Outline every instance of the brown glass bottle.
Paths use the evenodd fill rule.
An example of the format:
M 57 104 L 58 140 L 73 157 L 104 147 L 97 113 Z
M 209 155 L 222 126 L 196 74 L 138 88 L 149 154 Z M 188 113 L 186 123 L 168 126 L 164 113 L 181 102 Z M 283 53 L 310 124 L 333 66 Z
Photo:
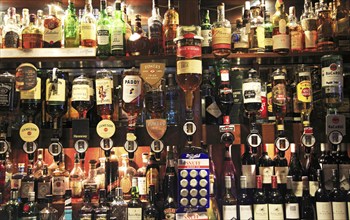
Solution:
M 112 114 L 113 114 L 113 79 L 112 74 L 110 71 L 106 70 L 101 70 L 96 72 L 95 86 L 96 88 L 96 98 L 97 114 L 101 116 L 103 120 L 104 119 L 110 119 Z
M 148 189 L 150 185 L 154 185 L 155 187 L 155 193 L 158 193 L 159 191 L 159 180 L 160 176 L 159 170 L 159 166 L 155 158 L 155 154 L 152 152 L 150 152 L 150 157 L 147 165 L 146 172 L 146 188 Z
M 134 56 L 144 55 L 148 55 L 149 51 L 150 44 L 149 39 L 144 35 L 146 35 L 142 29 L 141 22 L 141 15 L 137 14 L 135 19 L 134 34 L 132 34 L 129 38 L 127 42 L 127 50 L 129 54 L 129 55 Z

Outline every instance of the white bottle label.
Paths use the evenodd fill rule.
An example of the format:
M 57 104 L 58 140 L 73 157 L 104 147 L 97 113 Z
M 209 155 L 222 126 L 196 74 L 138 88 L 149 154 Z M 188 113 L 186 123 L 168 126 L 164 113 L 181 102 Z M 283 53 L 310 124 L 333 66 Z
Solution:
M 114 28 L 114 29 L 111 33 L 111 50 L 123 50 L 124 43 L 124 39 L 123 32 L 121 28 Z
M 192 73 L 198 74 L 202 74 L 202 61 L 200 60 L 188 59 L 190 60 L 183 60 L 177 61 L 177 73 L 178 75 L 185 74 L 194 74 Z
M 73 85 L 72 88 L 72 101 L 89 101 L 90 99 L 89 92 L 90 94 L 90 89 L 89 85 Z
M 130 75 L 128 75 L 123 78 L 123 93 L 122 98 L 125 103 L 129 103 L 136 99 L 137 97 L 141 95 L 142 89 L 142 79 L 138 76 Z
M 66 98 L 66 83 L 64 79 L 58 79 L 57 83 L 51 83 L 49 78 L 48 80 L 47 78 L 46 85 L 46 101 L 51 101 L 64 102 Z M 57 89 L 56 87 L 57 85 Z
M 282 19 L 280 19 L 279 22 L 279 32 L 282 34 L 286 34 L 287 24 L 286 20 Z
M 286 212 L 286 218 L 289 219 L 299 219 L 299 204 L 297 203 L 287 203 L 285 204 Z
M 201 36 L 203 37 L 202 46 L 203 47 L 209 47 L 211 45 L 212 37 L 212 31 L 210 30 L 201 30 Z
M 32 182 L 33 181 L 27 182 L 23 182 L 22 180 L 21 187 L 21 198 L 29 198 L 29 192 L 34 192 L 34 181 Z
M 54 43 L 62 40 L 62 29 L 61 25 L 57 25 L 59 26 L 54 29 L 45 28 L 44 31 L 43 40 L 48 43 L 52 44 Z
M 65 181 L 65 177 L 61 176 L 55 177 L 55 175 L 52 179 L 52 194 L 55 196 L 63 196 L 65 193 L 66 185 Z
M 319 185 L 318 181 L 309 181 L 309 188 L 310 196 L 315 197 L 315 194 L 319 187 Z
M 292 187 L 294 195 L 297 197 L 302 197 L 303 189 L 303 185 L 302 181 L 293 181 L 292 183 Z
M 331 86 L 343 86 L 343 68 L 338 66 L 338 65 L 334 63 L 327 67 L 323 67 L 321 73 L 321 75 L 322 87 Z
M 227 28 L 223 27 L 224 28 L 214 28 L 212 34 L 212 46 L 214 50 L 217 49 L 225 48 L 230 49 L 231 45 L 231 28 Z
M 96 25 L 92 23 L 81 23 L 81 40 L 96 40 Z
M 256 165 L 242 165 L 242 175 L 246 176 L 247 184 L 247 188 L 255 188 L 256 186 Z
M 268 219 L 268 205 L 266 204 L 254 204 L 254 219 L 257 220 L 264 220 Z
M 349 181 L 348 177 L 349 177 L 350 164 L 339 164 L 339 176 L 340 184 L 340 188 L 342 188 L 347 191 L 349 190 Z
M 332 211 L 331 202 L 316 202 L 316 206 L 317 218 L 319 220 L 328 220 L 332 219 Z
M 262 175 L 263 183 L 266 184 L 271 184 L 271 177 L 273 174 L 273 166 L 269 166 L 271 167 L 259 167 L 259 174 Z
M 333 219 L 336 220 L 345 220 L 347 219 L 346 208 L 346 202 L 332 202 Z
M 96 79 L 95 83 L 96 87 L 96 104 L 99 105 L 108 104 L 112 104 L 112 96 L 113 82 L 112 80 L 107 78 L 102 78 L 104 79 Z
M 104 25 L 101 25 L 97 26 L 97 44 L 100 45 L 108 45 L 109 43 L 109 27 Z
M 220 117 L 222 114 L 222 113 L 219 107 L 215 101 L 209 105 L 206 109 L 207 112 L 216 118 Z
M 275 174 L 277 177 L 277 183 L 279 184 L 283 184 L 287 183 L 287 177 L 289 168 L 287 167 L 275 167 Z
M 146 181 L 146 177 L 138 177 L 138 182 L 139 194 L 142 195 L 147 195 Z
M 250 205 L 241 205 L 239 206 L 240 214 L 240 218 L 238 219 L 244 220 L 248 220 L 253 219 L 253 213 L 252 206 Z
M 235 205 L 223 205 L 223 220 L 228 220 L 237 219 L 237 206 Z
M 29 99 L 40 100 L 41 98 L 41 78 L 37 77 L 37 82 L 36 86 L 32 89 L 31 90 L 21 91 L 20 94 L 20 99 Z
M 314 48 L 318 45 L 316 44 L 317 40 L 317 31 L 313 30 L 314 31 L 304 31 L 305 39 L 305 46 L 306 50 L 308 48 Z
M 243 102 L 246 103 L 261 103 L 261 83 L 259 82 L 249 82 L 247 83 L 243 83 L 242 87 L 243 95 Z
M 290 47 L 290 39 L 289 35 L 285 34 L 280 34 L 278 35 L 273 35 L 273 50 L 280 49 L 289 49 Z
M 269 214 L 270 220 L 284 220 L 283 204 L 268 204 Z
M 332 190 L 333 186 L 332 177 L 332 169 L 337 169 L 337 164 L 323 164 L 323 167 L 322 167 L 324 174 L 324 182 L 326 190 Z
M 142 220 L 142 208 L 128 208 L 127 210 L 128 214 L 128 218 L 126 219 L 131 220 Z

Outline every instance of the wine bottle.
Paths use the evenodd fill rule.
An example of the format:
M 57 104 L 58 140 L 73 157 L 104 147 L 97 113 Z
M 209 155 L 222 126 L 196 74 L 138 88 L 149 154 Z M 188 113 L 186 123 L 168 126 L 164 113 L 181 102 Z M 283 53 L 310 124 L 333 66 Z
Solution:
M 284 196 L 287 188 L 287 177 L 289 169 L 288 164 L 288 162 L 285 156 L 285 152 L 283 151 L 279 151 L 279 149 L 276 156 L 274 159 L 274 166 L 275 174 L 277 177 L 278 188 L 283 196 Z
M 273 175 L 272 177 L 271 175 L 271 189 L 269 193 L 268 200 L 268 208 L 269 216 L 273 217 L 274 220 L 284 220 L 284 211 L 283 206 L 284 200 L 278 189 L 277 181 L 277 177 Z
M 271 158 L 269 157 L 268 152 L 268 145 L 266 144 L 264 144 L 262 149 L 262 153 L 261 156 L 258 161 L 258 170 L 257 174 L 258 174 L 262 176 L 263 188 L 266 194 L 271 188 L 271 177 L 273 174 L 274 170 L 274 164 Z
M 315 194 L 316 208 L 317 219 L 320 220 L 327 220 L 332 219 L 332 205 L 327 191 L 325 187 L 324 180 L 324 174 L 323 170 L 319 169 L 318 171 L 317 169 L 317 175 L 319 186 Z
M 291 159 L 289 165 L 289 170 L 288 175 L 293 177 L 293 191 L 295 195 L 296 196 L 300 198 L 302 197 L 303 186 L 302 183 L 303 168 L 299 159 L 299 157 L 297 153 L 296 152 L 296 147 L 294 143 L 291 143 Z
M 225 181 L 225 188 L 223 200 L 222 205 L 223 220 L 232 219 L 237 219 L 237 198 L 231 193 L 232 183 L 231 176 L 226 176 L 224 177 Z
M 349 185 L 348 172 L 350 169 L 350 159 L 348 155 L 347 146 L 347 144 L 343 143 L 340 146 L 340 153 L 339 151 L 337 158 L 338 156 L 339 174 L 340 188 L 342 188 L 347 191 L 350 189 Z
M 311 149 L 311 153 L 305 156 L 307 157 L 306 162 L 305 174 L 308 175 L 309 183 L 309 189 L 312 202 L 315 206 L 315 193 L 317 190 L 318 189 L 317 172 L 318 169 L 321 169 L 319 164 L 317 160 L 317 157 L 313 146 Z
M 149 219 L 158 219 L 159 215 L 159 211 L 157 209 L 155 205 L 155 187 L 154 185 L 150 185 L 149 188 L 149 194 L 148 192 L 149 197 L 148 201 L 149 201 L 148 205 L 145 207 L 143 217 L 148 220 Z
M 294 219 L 298 219 L 300 218 L 299 211 L 299 201 L 297 197 L 294 194 L 292 187 L 292 176 L 287 176 L 287 190 L 285 196 L 285 207 L 286 219 L 289 220 Z
M 332 169 L 332 174 L 333 188 L 330 193 L 329 196 L 332 206 L 333 219 L 340 220 L 346 220 L 347 218 L 346 200 L 346 196 L 345 192 L 341 189 L 340 190 L 339 181 L 339 174 L 337 169 Z
M 231 178 L 230 187 L 231 193 L 236 199 L 237 197 L 237 192 L 236 188 L 237 184 L 237 178 L 236 169 L 234 164 L 232 160 L 231 153 L 231 146 L 226 148 L 225 149 L 224 166 L 222 187 L 223 186 L 226 184 L 226 179 L 228 176 Z M 225 196 L 226 194 L 225 190 L 223 190 L 222 193 L 223 193 L 222 196 Z
M 264 220 L 268 219 L 268 210 L 267 197 L 262 187 L 263 183 L 262 182 L 262 177 L 261 175 L 257 175 L 256 178 L 256 189 L 254 193 L 253 199 L 253 203 L 254 219 L 257 220 Z
M 330 191 L 331 189 L 332 191 L 332 169 L 337 169 L 338 167 L 336 162 L 332 156 L 330 154 L 330 150 L 329 145 L 325 143 L 324 145 L 325 151 L 326 152 L 324 157 L 322 158 L 320 158 L 319 162 L 323 164 L 321 166 L 324 173 L 324 182 L 326 190 Z
M 312 203 L 312 202 L 309 190 L 309 183 L 308 178 L 307 176 L 303 176 L 302 179 L 303 189 L 302 196 L 300 204 L 300 212 L 301 218 L 302 220 L 315 219 L 316 216 L 314 206 Z
M 246 176 L 241 176 L 240 179 L 241 187 L 240 194 L 238 199 L 238 203 L 239 207 L 238 212 L 239 219 L 246 220 L 252 219 L 253 217 L 253 212 L 252 203 L 253 205 L 252 197 L 248 194 L 247 187 L 247 180 Z
M 256 185 L 256 181 L 255 183 L 256 177 L 256 161 L 255 157 L 251 152 L 251 148 L 249 145 L 245 145 L 245 151 L 242 156 L 241 158 L 242 168 L 242 176 L 245 176 L 247 181 L 246 180 L 247 185 L 246 189 L 248 193 L 249 196 L 252 196 L 253 194 L 254 189 Z

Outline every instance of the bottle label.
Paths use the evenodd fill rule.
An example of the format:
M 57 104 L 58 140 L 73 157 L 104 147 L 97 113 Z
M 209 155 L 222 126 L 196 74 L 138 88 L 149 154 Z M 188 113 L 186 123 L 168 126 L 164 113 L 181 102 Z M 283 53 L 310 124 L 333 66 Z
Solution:
M 188 60 L 183 60 L 177 61 L 177 73 L 178 75 L 185 74 L 202 74 L 202 62 L 201 60 L 197 60 L 192 59 Z
M 0 106 L 3 106 L 10 107 L 12 96 L 12 95 L 14 91 L 11 91 L 14 89 L 11 84 L 12 83 L 0 83 Z
M 108 219 L 107 216 L 108 218 L 107 214 L 95 214 L 95 218 L 93 219 L 98 220 L 107 220 Z
M 228 220 L 237 219 L 237 206 L 235 205 L 223 205 L 222 210 L 223 208 L 223 220 Z
M 312 88 L 311 81 L 309 80 L 305 80 L 300 82 L 297 84 L 297 97 L 298 101 L 302 102 L 309 103 L 312 101 Z
M 275 174 L 277 177 L 277 183 L 280 184 L 286 184 L 287 182 L 287 177 L 289 169 L 289 167 L 275 167 Z
M 191 58 L 201 57 L 202 53 L 201 47 L 199 46 L 182 46 L 177 48 L 177 57 L 183 57 L 187 59 L 193 59 Z
M 279 32 L 282 34 L 286 34 L 287 30 L 287 23 L 285 19 L 280 19 L 279 22 Z
M 209 30 L 201 30 L 201 36 L 203 37 L 202 46 L 203 47 L 209 47 L 211 46 L 212 36 L 212 31 L 211 29 Z
M 109 31 L 109 27 L 104 25 L 101 25 L 97 26 L 97 44 L 102 46 L 107 45 L 108 45 L 110 40 L 109 37 L 110 33 Z
M 268 46 L 273 46 L 273 40 L 272 36 L 270 37 L 265 37 L 264 43 L 266 48 Z
M 132 185 L 131 181 L 129 177 L 125 175 L 126 176 L 122 176 L 120 179 L 120 185 L 124 194 L 125 194 L 129 193 L 130 189 L 131 189 Z
M 138 177 L 138 181 L 139 195 L 147 195 L 147 190 L 146 177 Z
M 282 106 L 286 105 L 287 98 L 286 89 L 286 85 L 282 83 L 279 83 L 274 86 L 273 85 L 272 92 L 273 96 L 272 99 L 273 104 L 278 106 Z
M 78 217 L 81 217 L 78 219 L 83 220 L 92 220 L 92 214 L 82 214 Z
M 315 194 L 319 187 L 319 185 L 318 181 L 309 181 L 309 189 L 310 195 L 311 197 L 315 197 Z
M 163 26 L 161 21 L 157 20 L 153 20 L 153 22 L 149 27 L 149 35 L 150 39 L 158 39 L 162 41 L 162 32 L 163 32 L 162 30 Z
M 140 96 L 142 92 L 142 80 L 139 76 L 129 75 L 128 75 L 123 78 L 123 93 L 122 98 L 125 103 L 130 103 L 132 102 Z
M 314 31 L 304 31 L 305 41 L 305 47 L 306 49 L 311 48 L 316 48 L 317 44 L 316 41 L 317 43 L 317 31 L 313 30 Z
M 348 200 L 347 204 L 348 216 L 350 216 L 350 202 Z
M 255 164 L 253 165 L 242 165 L 242 175 L 246 176 L 247 184 L 247 188 L 255 188 L 256 186 L 256 166 Z
M 225 69 L 221 69 L 223 70 L 220 70 L 220 78 L 222 82 L 226 82 L 230 80 L 229 70 Z
M 73 218 L 72 219 L 73 213 L 72 207 L 66 208 L 68 207 L 65 207 L 64 212 L 64 220 L 72 220 Z
M 128 208 L 127 210 L 128 214 L 128 218 L 126 219 L 131 220 L 141 220 L 142 218 L 142 208 Z
M 302 181 L 293 181 L 292 184 L 293 193 L 294 193 L 296 197 L 302 197 L 303 189 L 303 185 Z
M 287 203 L 285 204 L 286 212 L 286 218 L 289 219 L 299 219 L 299 204 L 297 203 Z
M 291 49 L 294 50 L 302 50 L 303 48 L 302 36 L 303 36 L 301 31 L 292 31 L 290 32 L 291 42 Z
M 11 179 L 11 189 L 18 188 L 16 189 L 20 189 L 21 185 L 21 179 Z
M 164 210 L 164 215 L 165 219 L 169 220 L 173 220 L 177 218 L 175 218 L 176 214 L 176 209 L 172 208 L 167 208 L 165 209 Z
M 253 219 L 253 213 L 252 206 L 250 205 L 239 205 L 240 217 L 240 219 Z
M 335 220 L 345 220 L 347 219 L 346 202 L 332 202 L 332 206 L 333 218 Z
M 25 182 L 22 181 L 21 186 L 21 198 L 29 198 L 29 192 L 34 192 L 34 183 L 33 181 Z
M 124 34 L 122 28 L 114 28 L 112 32 L 111 33 L 111 50 L 114 51 L 119 51 L 124 49 Z
M 51 83 L 49 78 L 48 80 L 47 78 L 46 85 L 46 101 L 59 102 L 64 102 L 66 99 L 66 81 L 63 79 L 57 79 L 57 83 Z
M 322 87 L 331 86 L 343 86 L 343 68 L 339 66 L 335 63 L 334 63 L 327 67 L 322 67 L 321 75 Z
M 254 219 L 257 220 L 264 220 L 268 219 L 268 205 L 266 204 L 254 204 Z
M 348 177 L 349 177 L 350 164 L 339 164 L 339 174 L 340 188 L 342 188 L 347 191 L 349 190 L 349 181 Z
M 43 35 L 41 34 L 22 34 L 22 47 L 26 49 L 31 48 L 40 48 L 42 47 L 42 43 Z
M 72 191 L 72 196 L 81 196 L 82 194 L 82 181 L 80 180 L 70 180 L 70 187 Z
M 206 113 L 207 111 L 208 113 L 216 118 L 219 118 L 222 114 L 222 113 L 219 107 L 216 102 L 217 101 L 213 101 L 206 109 Z
M 52 194 L 55 196 L 63 196 L 65 194 L 66 184 L 65 182 L 66 178 L 62 176 L 57 176 L 59 177 L 54 176 L 52 179 Z
M 280 49 L 289 49 L 290 47 L 290 40 L 289 35 L 285 34 L 280 34 L 278 35 L 273 35 L 273 50 Z
M 317 219 L 320 220 L 328 220 L 332 219 L 332 209 L 331 202 L 316 202 L 316 207 Z
M 3 48 L 18 48 L 20 45 L 20 37 L 18 33 L 14 31 L 8 31 L 5 35 L 3 39 Z
M 88 189 L 89 189 L 91 194 L 93 195 L 98 193 L 98 184 L 96 183 L 97 184 L 93 183 L 86 183 L 88 184 L 84 184 L 83 188 L 85 189 L 83 190 Z
M 105 105 L 112 104 L 112 97 L 113 81 L 110 79 L 97 79 L 95 80 L 96 92 L 96 105 Z M 88 92 L 87 94 L 89 94 Z
M 231 49 L 231 28 L 214 28 L 212 32 L 212 46 L 213 50 L 220 49 Z
M 50 28 L 45 28 L 44 31 L 43 40 L 49 44 L 53 44 L 62 40 L 62 29 L 61 25 L 56 22 L 54 22 L 54 24 L 49 23 L 48 26 Z M 51 28 L 52 27 L 54 28 Z
M 249 82 L 247 83 L 243 83 L 242 87 L 243 93 L 243 102 L 246 103 L 261 103 L 261 83 L 259 82 Z
M 96 40 L 96 25 L 92 23 L 81 23 L 81 38 L 82 42 L 84 40 Z
M 37 82 L 36 86 L 32 89 L 20 92 L 20 99 L 25 100 L 30 100 L 28 99 L 37 100 L 41 100 L 41 78 L 37 77 Z
M 263 183 L 266 184 L 271 184 L 271 177 L 273 174 L 273 166 L 268 166 L 270 167 L 259 167 L 259 174 L 262 175 Z
M 33 216 L 35 217 L 22 217 L 21 220 L 37 220 L 37 217 Z
M 331 190 L 333 189 L 332 174 L 332 169 L 337 169 L 337 164 L 323 164 L 322 168 L 324 173 L 324 183 L 326 190 Z
M 90 86 L 88 85 L 73 85 L 72 88 L 72 96 L 71 100 L 74 101 L 89 101 L 90 99 Z
M 150 185 L 154 185 L 155 187 L 155 193 L 158 193 L 159 191 L 159 184 L 158 180 L 159 176 L 159 171 L 155 168 L 150 168 L 146 173 L 146 189 L 150 189 L 149 188 Z
M 269 214 L 270 220 L 284 220 L 283 204 L 268 204 Z
M 256 34 L 258 46 L 258 48 L 265 48 L 265 28 L 262 26 L 258 26 L 256 29 Z

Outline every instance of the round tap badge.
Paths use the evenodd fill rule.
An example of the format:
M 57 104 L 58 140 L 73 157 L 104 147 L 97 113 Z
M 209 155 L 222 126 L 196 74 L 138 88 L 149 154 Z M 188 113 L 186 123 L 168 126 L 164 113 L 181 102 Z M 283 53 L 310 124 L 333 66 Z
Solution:
M 100 137 L 105 139 L 110 138 L 115 134 L 116 128 L 113 122 L 110 120 L 104 119 L 106 120 L 101 120 L 98 124 L 96 128 L 97 133 Z
M 34 142 L 39 137 L 40 131 L 37 125 L 33 123 L 26 123 L 20 128 L 19 133 L 19 134 L 21 138 L 24 142 Z

